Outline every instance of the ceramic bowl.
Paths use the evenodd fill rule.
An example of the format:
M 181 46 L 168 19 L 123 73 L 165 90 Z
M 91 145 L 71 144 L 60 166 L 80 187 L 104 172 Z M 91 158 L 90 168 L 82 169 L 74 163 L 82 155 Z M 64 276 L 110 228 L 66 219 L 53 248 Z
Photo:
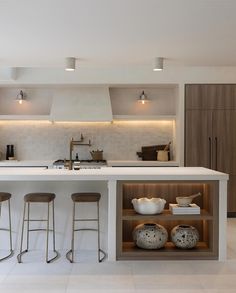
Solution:
M 177 202 L 179 206 L 189 206 L 192 202 L 192 198 L 190 197 L 176 197 L 176 202 Z
M 145 197 L 137 199 L 135 197 L 132 201 L 133 206 L 136 212 L 140 214 L 158 214 L 162 212 L 166 203 L 166 200 L 161 198 L 150 198 Z

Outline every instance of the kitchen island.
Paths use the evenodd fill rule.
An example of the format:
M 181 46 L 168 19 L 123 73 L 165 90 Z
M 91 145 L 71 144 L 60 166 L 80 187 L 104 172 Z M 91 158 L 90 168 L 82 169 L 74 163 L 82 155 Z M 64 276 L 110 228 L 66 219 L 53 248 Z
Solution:
M 133 167 L 119 168 L 106 167 L 99 169 L 85 169 L 77 171 L 35 168 L 0 168 L 0 190 L 9 192 L 13 194 L 12 203 L 14 217 L 13 222 L 13 229 L 15 233 L 15 246 L 18 250 L 20 219 L 23 203 L 22 199 L 25 193 L 38 191 L 45 192 L 53 192 L 57 195 L 56 200 L 56 227 L 59 227 L 57 235 L 59 249 L 63 250 L 69 248 L 71 207 L 70 194 L 76 191 L 97 191 L 102 193 L 101 206 L 102 226 L 101 231 L 102 244 L 108 254 L 108 260 L 127 259 L 149 259 L 148 253 L 134 248 L 125 234 L 129 233 L 137 221 L 169 221 L 168 225 L 174 221 L 182 221 L 192 223 L 200 222 L 201 230 L 201 245 L 192 253 L 185 253 L 181 250 L 174 249 L 168 245 L 163 254 L 159 250 L 151 259 L 174 259 L 178 258 L 193 259 L 218 259 L 222 261 L 226 259 L 226 227 L 227 185 L 228 175 L 223 173 L 203 168 L 181 167 L 172 167 L 166 168 L 162 167 L 154 168 L 143 167 L 137 168 Z M 175 196 L 182 195 L 178 193 L 194 192 L 199 189 L 204 193 L 199 203 L 202 209 L 201 214 L 184 216 L 176 219 L 166 211 L 162 214 L 157 216 L 140 218 L 121 203 L 131 196 L 152 196 L 167 197 L 167 202 Z M 80 248 L 84 246 L 94 248 L 92 240 L 85 244 L 85 236 L 80 239 Z M 168 199 L 168 192 L 172 196 Z M 86 211 L 85 215 L 91 213 Z

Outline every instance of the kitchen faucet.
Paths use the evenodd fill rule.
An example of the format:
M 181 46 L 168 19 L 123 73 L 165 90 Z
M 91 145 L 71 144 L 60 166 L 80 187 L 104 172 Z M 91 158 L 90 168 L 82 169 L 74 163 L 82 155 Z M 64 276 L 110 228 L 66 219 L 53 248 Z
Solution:
M 70 153 L 69 166 L 69 170 L 72 170 L 73 163 L 72 160 L 72 153 L 75 145 L 90 146 L 91 146 L 91 142 L 90 139 L 88 143 L 83 143 L 84 139 L 84 137 L 82 133 L 81 135 L 80 140 L 74 140 L 73 137 L 71 138 L 70 143 Z

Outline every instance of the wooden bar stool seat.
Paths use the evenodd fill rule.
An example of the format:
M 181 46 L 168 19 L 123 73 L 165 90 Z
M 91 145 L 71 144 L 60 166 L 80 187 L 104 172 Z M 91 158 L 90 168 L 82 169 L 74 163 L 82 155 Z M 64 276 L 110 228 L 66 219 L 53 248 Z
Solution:
M 72 229 L 71 249 L 67 252 L 66 256 L 68 260 L 72 263 L 74 262 L 74 232 L 79 231 L 96 231 L 98 236 L 97 241 L 98 241 L 97 245 L 98 249 L 97 248 L 98 257 L 98 261 L 101 262 L 105 259 L 106 255 L 104 251 L 100 248 L 100 233 L 99 212 L 99 202 L 102 194 L 98 193 L 86 192 L 82 192 L 80 193 L 73 193 L 71 196 L 73 203 L 72 227 Z M 75 204 L 80 204 L 83 203 L 96 203 L 97 205 L 97 218 L 75 218 Z M 97 222 L 97 227 L 96 229 L 84 228 L 76 229 L 75 226 L 75 222 L 85 222 L 87 221 L 92 221 Z M 102 253 L 102 258 L 101 256 Z
M 9 224 L 9 228 L 0 228 L 0 231 L 5 231 L 9 232 L 9 247 L 10 253 L 6 256 L 2 258 L 0 258 L 0 262 L 1 261 L 5 260 L 13 256 L 14 252 L 12 246 L 12 237 L 11 220 L 11 211 L 10 204 L 11 194 L 6 192 L 0 192 L 0 217 L 1 219 L 1 214 L 2 204 L 3 202 L 8 201 L 8 210 Z
M 0 202 L 2 202 L 10 199 L 11 198 L 11 194 L 6 192 L 0 192 Z
M 41 203 L 48 203 L 55 199 L 55 194 L 51 193 L 29 193 L 24 196 L 24 200 L 25 202 L 34 203 L 34 202 Z
M 73 193 L 71 196 L 73 202 L 98 202 L 100 200 L 101 196 L 101 194 L 99 193 Z
M 22 255 L 27 252 L 28 252 L 29 248 L 29 232 L 38 231 L 46 231 L 47 235 L 46 242 L 46 262 L 49 263 L 58 258 L 60 254 L 56 251 L 55 244 L 55 223 L 54 204 L 55 194 L 53 193 L 44 193 L 39 192 L 35 193 L 30 193 L 25 195 L 24 198 L 24 202 L 23 221 L 22 226 L 21 243 L 20 252 L 17 257 L 18 258 L 18 262 L 21 263 L 22 261 Z M 47 219 L 30 219 L 30 204 L 35 204 L 38 203 L 46 203 L 47 205 Z M 36 221 L 40 222 L 43 221 L 47 223 L 47 224 L 46 228 L 42 229 L 30 229 L 29 224 L 32 221 Z M 54 258 L 49 259 L 48 255 L 49 253 L 49 231 L 52 231 L 53 235 L 53 251 L 55 254 Z M 23 252 L 24 230 L 24 225 L 26 221 L 27 223 L 27 245 L 25 250 Z M 52 228 L 51 230 L 49 229 L 50 215 L 50 204 L 51 202 L 52 210 Z M 25 217 L 26 211 L 26 205 L 27 207 L 27 218 Z

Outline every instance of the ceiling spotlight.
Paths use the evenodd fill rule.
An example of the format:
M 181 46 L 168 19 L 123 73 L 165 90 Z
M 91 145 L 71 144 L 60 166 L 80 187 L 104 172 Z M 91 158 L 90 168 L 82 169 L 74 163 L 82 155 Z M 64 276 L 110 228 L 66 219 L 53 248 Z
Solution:
M 66 59 L 65 70 L 68 71 L 74 71 L 75 69 L 76 62 L 76 58 L 72 57 L 67 57 Z
M 149 103 L 149 98 L 148 100 L 147 96 L 143 90 L 140 96 L 139 95 L 138 102 L 139 102 L 143 104 L 147 103 L 148 101 Z
M 163 70 L 163 64 L 164 58 L 160 57 L 156 57 L 154 61 L 154 64 L 153 71 L 159 71 Z
M 16 98 L 16 102 L 17 100 L 19 104 L 22 104 L 23 102 L 26 98 L 26 94 L 22 92 L 24 91 L 21 90 L 20 91 L 17 95 Z

